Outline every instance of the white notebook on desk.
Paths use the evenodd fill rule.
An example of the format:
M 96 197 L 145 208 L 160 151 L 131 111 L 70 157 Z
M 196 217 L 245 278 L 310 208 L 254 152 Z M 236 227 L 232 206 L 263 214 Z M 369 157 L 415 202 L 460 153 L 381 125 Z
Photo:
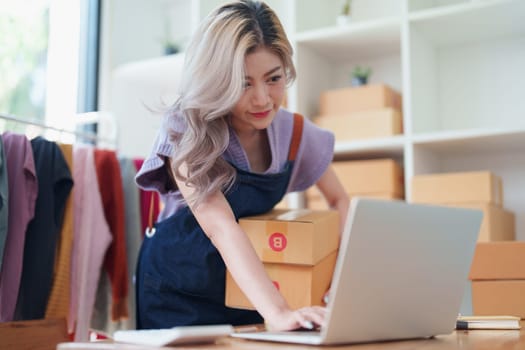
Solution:
M 235 337 L 260 340 L 308 344 L 340 344 L 428 337 L 452 332 L 456 325 L 456 321 L 467 279 L 482 219 L 482 212 L 477 210 L 425 205 L 408 204 L 404 202 L 354 198 L 351 204 L 334 272 L 330 298 L 327 307 L 326 326 L 319 331 L 259 332 L 246 332 L 231 334 Z
M 184 344 L 192 344 L 211 343 L 221 337 L 225 337 L 233 332 L 233 326 L 225 324 L 223 325 L 184 326 L 162 329 L 123 330 L 116 331 L 113 336 L 115 342 L 132 344 L 157 347 L 170 346 Z

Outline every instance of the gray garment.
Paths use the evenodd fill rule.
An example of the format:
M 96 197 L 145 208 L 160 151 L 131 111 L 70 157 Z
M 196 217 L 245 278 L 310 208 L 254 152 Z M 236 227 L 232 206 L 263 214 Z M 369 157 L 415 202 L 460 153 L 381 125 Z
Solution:
M 5 160 L 5 155 L 2 138 L 0 134 L 0 271 L 2 266 L 5 244 L 7 238 L 8 222 L 8 198 L 9 192 L 8 183 L 7 164 Z
M 135 270 L 142 241 L 140 202 L 140 196 L 139 189 L 134 180 L 137 172 L 133 159 L 121 157 L 119 161 L 122 175 L 125 204 L 126 241 L 128 273 L 129 286 L 128 301 L 129 319 L 121 324 L 121 329 L 136 329 L 135 285 Z

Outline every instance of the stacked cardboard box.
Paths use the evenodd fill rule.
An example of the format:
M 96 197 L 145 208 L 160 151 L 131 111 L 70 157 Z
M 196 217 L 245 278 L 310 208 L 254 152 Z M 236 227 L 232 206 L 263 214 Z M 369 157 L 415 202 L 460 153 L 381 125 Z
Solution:
M 322 127 L 331 130 L 335 135 L 337 141 L 346 141 L 359 139 L 387 137 L 402 133 L 402 109 L 401 94 L 384 84 L 377 84 L 324 91 L 320 97 L 320 114 L 316 119 L 316 123 Z
M 266 272 L 292 308 L 297 308 L 314 305 L 323 305 L 322 300 L 324 294 L 329 288 L 336 259 L 339 240 L 339 215 L 337 211 L 323 210 L 324 211 L 296 210 L 274 210 L 266 214 L 239 219 L 239 223 L 248 236 L 259 257 L 263 262 Z M 226 277 L 226 305 L 231 307 L 247 309 L 253 309 L 252 305 L 235 282 L 228 271 Z
M 472 295 L 473 313 L 477 315 L 515 315 L 525 320 L 525 242 L 512 241 L 508 242 L 478 242 L 472 264 L 469 278 L 472 280 Z
M 484 215 L 478 239 L 479 242 L 515 240 L 515 219 L 513 213 L 503 208 L 503 189 L 501 177 L 487 171 L 474 171 L 472 172 L 461 172 L 421 175 L 417 175 L 412 178 L 412 191 L 411 201 L 415 203 L 427 203 L 479 209 L 483 211 Z
M 351 197 L 355 196 L 379 198 L 384 199 L 400 199 L 404 198 L 404 177 L 402 168 L 396 161 L 387 158 L 385 159 L 377 159 L 353 161 L 338 161 L 331 163 L 347 194 Z M 306 199 L 308 208 L 313 209 L 326 209 L 327 205 L 322 196 L 316 188 L 312 187 L 306 191 Z
M 507 314 L 525 317 L 525 260 L 525 243 L 515 242 L 515 218 L 513 213 L 503 208 L 503 186 L 501 177 L 487 171 L 475 171 L 414 176 L 412 180 L 412 202 L 438 204 L 479 209 L 483 211 L 483 219 L 478 238 L 478 242 L 469 277 L 472 281 L 472 307 L 474 315 L 498 315 Z

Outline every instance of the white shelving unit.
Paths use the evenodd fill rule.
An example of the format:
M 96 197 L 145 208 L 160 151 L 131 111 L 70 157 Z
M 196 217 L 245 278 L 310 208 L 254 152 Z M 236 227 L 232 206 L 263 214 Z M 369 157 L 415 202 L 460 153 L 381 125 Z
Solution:
M 369 83 L 385 83 L 402 93 L 404 134 L 391 138 L 353 142 L 336 142 L 335 159 L 359 159 L 388 157 L 396 159 L 405 169 L 406 197 L 410 198 L 410 179 L 417 174 L 477 170 L 489 170 L 502 177 L 504 186 L 504 207 L 514 212 L 516 216 L 517 239 L 525 241 L 525 0 L 352 0 L 352 21 L 346 26 L 336 26 L 336 20 L 342 5 L 342 0 L 272 0 L 267 2 L 279 15 L 295 48 L 295 59 L 298 76 L 296 82 L 289 91 L 289 105 L 291 109 L 313 119 L 318 113 L 320 91 L 348 86 L 350 72 L 355 65 L 368 65 L 374 71 Z M 191 19 L 192 25 L 179 29 L 186 33 L 213 8 L 225 1 L 217 0 L 194 0 L 191 7 L 186 0 L 157 0 L 172 7 L 170 11 Z
M 364 64 L 373 68 L 371 83 L 384 82 L 403 94 L 404 135 L 390 138 L 336 143 L 334 160 L 390 157 L 395 159 L 405 168 L 406 198 L 410 199 L 410 181 L 413 175 L 457 171 L 490 170 L 503 178 L 505 198 L 504 206 L 516 214 L 517 239 L 525 241 L 525 83 L 525 1 L 515 0 L 407 0 L 389 1 L 373 0 L 352 2 L 355 15 L 349 25 L 342 27 L 334 25 L 339 1 L 308 2 L 306 6 L 299 0 L 294 3 L 296 7 L 295 16 L 299 17 L 314 13 L 323 13 L 331 19 L 321 19 L 309 26 L 299 22 L 290 36 L 295 47 L 298 78 L 291 94 L 291 108 L 311 117 L 317 116 L 320 91 L 349 86 L 349 73 L 355 65 Z M 381 9 L 389 5 L 389 11 L 372 12 L 371 8 Z

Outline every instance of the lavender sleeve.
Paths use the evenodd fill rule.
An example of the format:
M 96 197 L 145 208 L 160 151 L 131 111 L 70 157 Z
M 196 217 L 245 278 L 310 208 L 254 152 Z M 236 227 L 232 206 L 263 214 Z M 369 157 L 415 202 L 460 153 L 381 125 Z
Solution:
M 138 186 L 145 190 L 155 190 L 162 194 L 165 194 L 173 190 L 169 175 L 165 168 L 165 159 L 172 156 L 174 150 L 173 145 L 170 141 L 169 136 L 169 131 L 171 130 L 182 134 L 187 127 L 178 113 L 171 113 L 166 116 L 158 133 L 149 156 L 145 160 L 142 166 L 137 173 L 135 180 Z
M 333 157 L 335 137 L 332 132 L 319 127 L 306 118 L 305 119 L 303 133 L 300 146 L 297 154 L 293 171 L 291 177 L 288 192 L 303 191 L 315 184 L 324 173 L 332 161 Z

